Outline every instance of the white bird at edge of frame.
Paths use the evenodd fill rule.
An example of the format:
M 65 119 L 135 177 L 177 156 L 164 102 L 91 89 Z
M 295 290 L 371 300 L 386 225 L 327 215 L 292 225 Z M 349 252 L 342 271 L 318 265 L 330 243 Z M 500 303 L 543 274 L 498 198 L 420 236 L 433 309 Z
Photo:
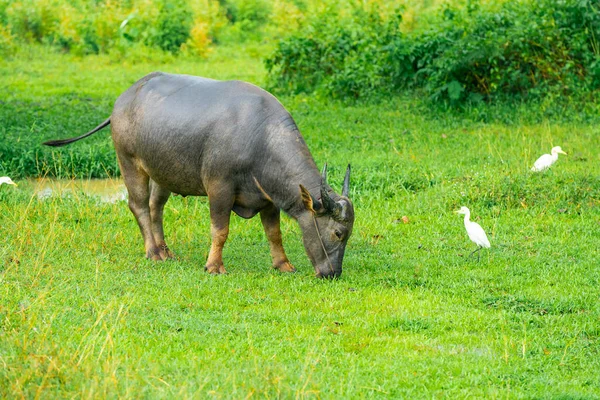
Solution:
M 18 186 L 15 182 L 13 182 L 11 178 L 6 176 L 2 177 L 0 177 L 0 187 L 2 184 L 6 184 Z
M 463 206 L 458 210 L 454 212 L 465 215 L 464 222 L 465 228 L 470 239 L 472 241 L 478 246 L 477 249 L 470 253 L 467 258 L 471 256 L 483 248 L 490 248 L 491 246 L 489 241 L 485 232 L 481 226 L 475 222 L 470 221 L 470 211 L 467 207 Z M 480 254 L 478 254 L 478 262 L 479 260 Z
M 531 169 L 532 171 L 536 172 L 540 172 L 546 170 L 558 160 L 558 154 L 562 154 L 567 155 L 567 153 L 562 150 L 560 146 L 556 146 L 551 149 L 551 154 L 545 154 L 538 158 Z

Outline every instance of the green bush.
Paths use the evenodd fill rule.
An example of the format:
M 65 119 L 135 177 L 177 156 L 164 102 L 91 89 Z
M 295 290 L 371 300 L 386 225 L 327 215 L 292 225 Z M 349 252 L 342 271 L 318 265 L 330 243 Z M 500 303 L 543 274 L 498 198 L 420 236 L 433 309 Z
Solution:
M 321 88 L 330 94 L 339 97 L 358 97 L 371 94 L 391 84 L 388 77 L 388 53 L 385 48 L 396 36 L 401 35 L 399 28 L 401 17 L 399 13 L 385 18 L 374 9 L 366 9 L 359 7 L 354 7 L 349 15 L 345 15 L 334 3 L 322 10 L 320 14 L 298 33 L 279 42 L 273 55 L 266 59 L 266 67 L 269 72 L 269 86 L 274 90 L 282 90 L 296 92 L 310 92 Z
M 10 3 L 4 10 L 7 25 L 11 27 L 13 33 L 18 36 L 30 41 L 40 42 L 49 41 L 51 37 L 58 20 L 57 11 L 56 7 L 49 1 L 37 0 L 26 0 Z
M 164 0 L 161 4 L 160 10 L 154 33 L 150 40 L 152 44 L 157 46 L 166 51 L 173 53 L 177 53 L 182 45 L 188 40 L 193 23 L 193 16 L 192 11 L 186 1 L 174 1 Z
M 224 14 L 229 22 L 226 29 L 223 30 L 216 41 L 235 43 L 244 42 L 251 40 L 257 41 L 262 39 L 264 31 L 271 20 L 271 14 L 273 10 L 273 5 L 271 1 L 265 0 L 221 0 L 220 3 Z
M 9 0 L 0 0 L 0 25 L 6 26 L 8 24 L 7 19 L 7 13 L 6 11 L 9 6 L 10 5 Z
M 598 2 L 585 0 L 546 1 L 531 3 L 506 3 L 499 11 L 486 11 L 473 7 L 462 13 L 449 9 L 445 9 L 443 23 L 433 28 L 417 39 L 410 55 L 418 62 L 413 68 L 418 76 L 419 83 L 425 86 L 434 98 L 446 98 L 456 101 L 505 95 L 523 97 L 537 97 L 545 95 L 568 95 L 597 89 L 595 66 L 600 58 L 596 38 L 600 33 L 600 8 Z
M 13 36 L 7 28 L 0 26 L 0 56 L 5 57 L 13 53 L 16 47 Z
M 176 1 L 158 0 L 132 0 L 121 2 L 106 0 L 0 0 L 0 27 L 11 35 L 15 42 L 27 43 L 35 42 L 53 45 L 63 51 L 84 54 L 110 53 L 119 50 L 126 50 L 129 46 L 139 48 L 141 44 L 156 47 L 175 54 L 190 37 L 195 26 L 195 43 L 199 43 L 200 27 L 207 33 L 206 43 L 210 42 L 211 38 L 222 26 L 224 18 L 220 16 L 218 2 L 214 0 L 180 0 Z
M 211 44 L 261 41 L 274 32 L 280 33 L 298 27 L 298 21 L 303 18 L 296 0 L 283 0 L 275 2 L 268 0 L 131 0 L 124 1 L 104 0 L 0 0 L 0 26 L 14 37 L 16 43 L 42 43 L 51 45 L 63 51 L 84 55 L 88 54 L 109 53 L 132 46 L 139 48 L 140 44 L 158 48 L 170 53 L 179 53 L 181 49 L 187 54 L 204 56 L 209 53 Z M 320 3 L 315 0 L 309 0 L 312 8 Z
M 260 26 L 266 24 L 268 21 L 272 7 L 271 2 L 264 0 L 222 0 L 221 4 L 225 11 L 228 19 L 233 23 L 240 23 L 244 24 L 246 30 L 254 30 Z
M 280 41 L 273 55 L 265 61 L 272 89 L 296 92 L 323 90 L 328 94 L 340 97 L 364 97 L 379 93 L 389 94 L 413 87 L 423 88 L 432 98 L 460 102 L 502 97 L 523 98 L 588 94 L 600 87 L 600 2 L 593 0 L 542 0 L 535 2 L 508 2 L 494 9 L 471 2 L 463 9 L 444 7 L 427 30 L 405 35 L 400 29 L 400 13 L 384 16 L 377 10 L 370 10 L 359 4 L 354 4 L 352 15 L 345 18 L 332 9 L 326 10 L 293 35 Z

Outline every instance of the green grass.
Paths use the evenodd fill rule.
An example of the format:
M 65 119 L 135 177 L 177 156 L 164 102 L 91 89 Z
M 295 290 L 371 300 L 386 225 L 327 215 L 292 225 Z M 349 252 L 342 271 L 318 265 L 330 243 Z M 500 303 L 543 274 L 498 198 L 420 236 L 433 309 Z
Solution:
M 357 217 L 340 281 L 318 281 L 302 248 L 299 229 L 290 218 L 283 219 L 284 244 L 299 273 L 287 276 L 271 270 L 268 246 L 258 219 L 247 221 L 234 216 L 224 258 L 229 275 L 214 277 L 202 272 L 210 243 L 207 199 L 172 197 L 165 210 L 166 237 L 179 259 L 163 263 L 146 262 L 138 229 L 125 203 L 105 204 L 81 193 L 39 201 L 28 184 L 0 189 L 0 397 L 244 398 L 248 396 L 294 398 L 466 398 L 600 398 L 600 323 L 599 288 L 600 172 L 597 123 L 527 116 L 528 107 L 472 110 L 462 114 L 431 109 L 419 99 L 408 96 L 374 105 L 347 105 L 306 97 L 282 98 L 284 105 L 292 112 L 318 164 L 328 161 L 332 186 L 340 187 L 347 161 L 353 165 L 352 195 Z M 140 76 L 154 69 L 262 82 L 264 72 L 256 57 L 224 51 L 205 61 L 175 60 L 167 63 L 115 64 L 103 57 L 77 58 L 49 53 L 42 58 L 32 50 L 0 65 L 3 128 L 11 145 L 19 137 L 51 160 L 52 151 L 36 147 L 40 140 L 78 135 L 106 118 L 114 98 Z M 493 248 L 482 252 L 481 263 L 464 257 L 474 248 L 466 236 L 461 217 L 452 212 L 462 205 L 470 206 L 473 218 L 487 230 Z M 64 149 L 80 156 L 84 167 L 101 154 L 106 165 L 115 161 L 107 131 Z M 567 152 L 548 173 L 532 174 L 528 170 L 536 158 L 558 144 Z M 14 162 L 2 155 L 2 174 L 13 174 Z M 476 116 L 487 113 L 499 116 L 486 121 Z M 58 168 L 49 160 L 46 169 Z

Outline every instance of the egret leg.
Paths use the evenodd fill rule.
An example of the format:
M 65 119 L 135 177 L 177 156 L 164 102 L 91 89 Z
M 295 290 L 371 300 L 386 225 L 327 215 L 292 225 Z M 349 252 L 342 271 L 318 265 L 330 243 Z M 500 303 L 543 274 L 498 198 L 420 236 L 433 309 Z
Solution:
M 474 253 L 477 253 L 478 253 L 478 258 L 478 263 L 479 261 L 479 259 L 480 253 L 477 252 L 479 252 L 481 249 L 481 247 L 477 247 L 473 252 L 471 252 L 467 258 L 467 259 L 471 257 Z

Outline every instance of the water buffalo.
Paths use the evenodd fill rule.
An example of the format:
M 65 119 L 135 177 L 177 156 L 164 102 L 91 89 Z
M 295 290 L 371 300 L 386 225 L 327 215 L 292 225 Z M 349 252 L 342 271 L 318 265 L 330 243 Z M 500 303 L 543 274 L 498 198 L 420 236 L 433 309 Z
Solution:
M 250 218 L 259 213 L 270 247 L 274 268 L 287 272 L 295 271 L 283 248 L 280 227 L 280 209 L 296 219 L 301 227 L 304 247 L 318 277 L 338 277 L 342 272 L 342 262 L 347 241 L 352 232 L 354 217 L 353 205 L 349 198 L 350 164 L 346 172 L 341 196 L 335 193 L 326 182 L 326 165 L 321 175 L 292 117 L 275 97 L 257 86 L 239 81 L 219 81 L 200 77 L 154 72 L 140 79 L 117 99 L 110 117 L 91 131 L 79 137 L 45 142 L 50 146 L 60 146 L 80 140 L 110 125 L 119 165 L 128 191 L 129 206 L 137 221 L 143 237 L 147 257 L 157 261 L 172 258 L 173 254 L 165 243 L 163 227 L 163 208 L 171 194 L 209 196 L 212 242 L 205 269 L 212 274 L 226 273 L 221 256 L 228 235 L 231 210 L 243 218 Z

